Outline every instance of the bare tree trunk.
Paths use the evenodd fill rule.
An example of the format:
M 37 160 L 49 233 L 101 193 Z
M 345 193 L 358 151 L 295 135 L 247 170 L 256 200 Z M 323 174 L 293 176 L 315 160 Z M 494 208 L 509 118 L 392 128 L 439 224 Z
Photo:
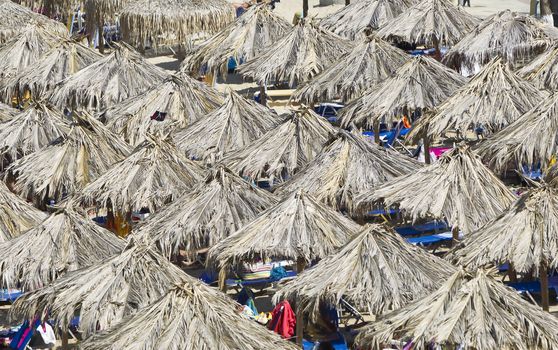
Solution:
M 303 0 L 303 10 L 302 17 L 305 18 L 307 17 L 308 13 L 309 5 L 308 0 Z
M 549 311 L 549 302 L 548 281 L 548 274 L 546 264 L 545 262 L 541 262 L 539 273 L 540 277 L 541 291 L 542 307 L 544 311 Z

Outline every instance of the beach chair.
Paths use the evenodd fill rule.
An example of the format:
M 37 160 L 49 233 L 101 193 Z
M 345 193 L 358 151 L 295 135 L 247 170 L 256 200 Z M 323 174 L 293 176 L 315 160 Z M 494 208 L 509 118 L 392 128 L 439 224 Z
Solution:
M 338 111 L 342 109 L 344 105 L 337 103 L 320 103 L 316 108 L 315 106 L 314 111 L 319 115 L 325 118 L 331 123 L 335 125 L 338 124 Z
M 436 233 L 448 231 L 449 227 L 445 221 L 431 221 L 426 223 L 408 226 L 398 227 L 395 228 L 395 231 L 403 237 L 423 235 L 427 233 Z
M 0 289 L 0 302 L 4 302 L 5 303 L 7 302 L 12 303 L 24 293 L 20 290 L 16 289 Z

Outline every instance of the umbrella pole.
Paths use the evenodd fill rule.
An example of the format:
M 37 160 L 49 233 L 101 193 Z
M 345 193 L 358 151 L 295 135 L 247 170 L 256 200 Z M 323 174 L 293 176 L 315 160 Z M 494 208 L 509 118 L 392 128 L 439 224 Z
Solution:
M 515 283 L 517 282 L 517 273 L 515 269 L 513 264 L 511 263 L 509 263 L 508 271 L 508 275 L 510 280 L 510 282 Z
M 437 61 L 441 61 L 442 57 L 441 56 L 440 46 L 439 41 L 437 37 L 435 37 L 434 36 L 433 41 L 435 52 L 434 57 Z
M 423 141 L 424 154 L 425 164 L 431 164 L 430 149 L 430 142 L 428 137 L 426 135 L 423 140 Z
M 260 95 L 259 93 L 260 100 L 260 104 L 264 106 L 267 106 L 265 86 L 265 84 L 261 84 L 263 85 L 260 85 Z
M 379 145 L 381 145 L 380 134 L 380 123 L 379 121 L 375 121 L 374 124 L 374 142 Z
M 540 276 L 541 292 L 542 306 L 543 310 L 548 312 L 549 310 L 549 302 L 548 281 L 548 274 L 546 264 L 543 260 L 540 265 L 540 270 L 539 274 Z
M 303 10 L 302 17 L 305 18 L 307 17 L 308 13 L 309 3 L 308 5 L 308 0 L 303 0 Z
M 298 345 L 302 345 L 303 338 L 304 324 L 304 315 L 301 300 L 297 300 L 296 311 L 296 342 Z M 297 258 L 297 274 L 299 274 L 305 269 L 306 261 L 302 258 Z
M 104 54 L 104 41 L 103 30 L 104 26 L 101 20 L 99 20 L 98 25 L 98 48 L 100 53 L 103 54 Z
M 459 240 L 459 228 L 460 227 L 456 226 L 452 228 L 452 246 L 455 246 Z
M 346 6 L 350 5 L 350 0 L 345 0 L 345 4 Z

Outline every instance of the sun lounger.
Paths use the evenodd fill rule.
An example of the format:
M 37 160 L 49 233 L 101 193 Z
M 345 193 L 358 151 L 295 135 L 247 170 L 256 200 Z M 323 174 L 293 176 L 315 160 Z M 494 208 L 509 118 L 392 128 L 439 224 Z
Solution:
M 10 302 L 10 303 L 14 302 L 17 298 L 23 294 L 24 293 L 20 290 L 14 289 L 0 289 L 0 302 Z
M 541 288 L 540 281 L 530 281 L 528 282 L 506 282 L 506 285 L 515 289 L 518 293 L 525 294 L 525 293 L 538 294 L 541 292 Z M 549 277 L 548 282 L 548 288 L 554 290 L 557 296 L 558 301 L 558 276 L 552 276 L 554 277 Z
M 349 349 L 344 339 L 340 336 L 340 338 L 336 340 L 326 342 L 329 343 L 334 350 L 347 350 Z M 302 342 L 303 350 L 315 350 L 319 349 L 320 343 L 321 342 L 314 342 L 304 339 L 303 340 L 303 344 Z
M 296 271 L 287 271 L 286 276 L 278 280 L 271 278 L 266 278 L 249 280 L 235 279 L 227 279 L 226 282 L 227 287 L 240 287 L 245 286 L 264 285 L 274 283 L 280 281 L 288 280 L 296 277 Z
M 399 210 L 397 209 L 377 209 L 370 211 L 366 214 L 369 216 L 373 216 L 390 215 L 390 216 L 399 213 Z
M 414 245 L 424 246 L 442 243 L 443 242 L 451 241 L 452 239 L 452 234 L 453 233 L 449 232 L 448 233 L 444 233 L 432 235 L 417 237 L 407 238 L 407 242 L 408 242 Z
M 402 236 L 408 236 L 421 235 L 426 233 L 444 231 L 448 230 L 449 228 L 446 222 L 442 221 L 432 221 L 424 224 L 415 225 L 402 227 L 396 227 L 395 230 L 397 232 Z

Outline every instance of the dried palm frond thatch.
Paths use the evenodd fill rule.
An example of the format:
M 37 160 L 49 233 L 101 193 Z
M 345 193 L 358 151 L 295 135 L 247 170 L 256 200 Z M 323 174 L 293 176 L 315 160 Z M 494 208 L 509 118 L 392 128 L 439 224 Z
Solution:
M 111 168 L 85 187 L 79 196 L 84 205 L 94 205 L 104 208 L 110 205 L 114 212 L 122 212 L 137 211 L 147 207 L 152 213 L 172 201 L 182 193 L 194 187 L 203 178 L 204 170 L 200 165 L 189 159 L 169 140 L 148 136 L 146 140 L 141 144 L 126 158 L 115 164 Z
M 217 32 L 233 21 L 235 16 L 234 7 L 225 0 L 167 0 L 163 1 L 145 0 L 135 0 L 127 2 L 119 12 L 119 21 L 121 25 L 121 30 L 124 40 L 135 46 L 144 46 L 147 42 L 156 46 L 163 37 L 167 45 L 169 36 L 173 36 L 173 42 L 180 43 L 186 40 L 189 35 L 201 32 Z
M 20 286 L 27 290 L 32 290 L 43 287 L 68 272 L 89 266 L 120 252 L 126 243 L 111 232 L 99 226 L 80 212 L 68 206 L 57 211 L 40 224 L 10 241 L 1 243 L 0 270 L 1 283 L 4 287 L 11 288 Z
M 57 35 L 49 30 L 46 25 L 33 23 L 29 25 L 17 36 L 0 47 L 0 83 L 5 83 L 7 78 L 13 77 L 28 67 L 35 64 L 40 58 L 44 54 L 54 46 L 59 40 L 63 40 L 63 37 Z M 4 101 L 9 102 L 9 99 Z
M 324 302 L 333 306 L 338 306 L 343 298 L 359 310 L 378 315 L 390 310 L 396 310 L 413 300 L 426 296 L 444 279 L 454 272 L 454 268 L 450 264 L 420 248 L 411 245 L 395 232 L 383 225 L 372 224 L 366 226 L 355 237 L 336 253 L 325 258 L 312 268 L 305 271 L 294 280 L 283 284 L 274 296 L 274 300 L 287 299 L 302 303 L 307 311 L 313 315 L 318 315 L 320 304 Z
M 462 66 L 472 71 L 477 66 L 487 63 L 495 57 L 502 57 L 512 65 L 529 61 L 535 56 L 554 44 L 558 39 L 558 29 L 529 15 L 516 13 L 509 10 L 506 10 L 488 17 L 481 22 L 479 26 L 465 36 L 447 52 L 444 58 L 444 63 L 459 70 Z
M 264 48 L 273 44 L 285 36 L 291 27 L 285 19 L 271 11 L 268 4 L 264 3 L 253 6 L 225 28 L 206 41 L 202 43 L 200 48 L 182 64 L 183 69 L 196 73 L 202 70 L 226 76 L 228 69 L 228 62 L 231 57 L 238 63 L 254 58 Z
M 82 107 L 92 110 L 102 110 L 110 107 L 130 97 L 138 95 L 158 83 L 164 80 L 168 75 L 165 71 L 148 62 L 137 52 L 126 44 L 119 43 L 109 55 L 83 69 L 55 85 L 50 99 L 53 103 L 62 108 L 69 105 L 75 108 Z
M 84 6 L 85 12 L 87 15 L 86 26 L 87 32 L 91 33 L 95 33 L 95 30 L 99 29 L 98 26 L 103 24 L 107 21 L 116 19 L 116 15 L 121 9 L 125 5 L 132 0 L 84 0 Z
M 295 111 L 291 111 L 289 115 L 280 125 L 266 133 L 245 148 L 227 156 L 223 162 L 244 177 L 256 180 L 265 178 L 281 180 L 293 175 L 316 156 L 334 133 L 335 129 L 327 120 L 308 108 Z
M 331 14 L 320 21 L 320 26 L 337 34 L 352 39 L 356 39 L 357 35 L 367 28 L 376 30 L 393 21 L 393 19 L 409 8 L 412 3 L 412 0 L 359 0 L 352 3 Z
M 369 210 L 375 202 L 382 200 L 386 206 L 398 205 L 403 212 L 414 220 L 424 217 L 432 217 L 446 220 L 467 235 L 500 214 L 515 200 L 515 196 L 481 161 L 466 145 L 461 145 L 447 152 L 435 163 L 425 167 L 410 175 L 400 177 L 388 182 L 374 190 L 363 194 L 357 198 L 357 205 L 361 205 L 363 210 Z
M 47 198 L 59 200 L 80 190 L 99 176 L 109 170 L 112 164 L 125 158 L 130 152 L 130 147 L 98 121 L 85 114 L 81 115 L 76 114 L 68 134 L 59 138 L 44 148 L 34 153 L 28 155 L 14 162 L 7 170 L 8 174 L 15 177 L 15 190 L 25 197 L 33 197 L 40 201 Z
M 62 112 L 57 110 L 48 103 L 44 101 L 33 102 L 23 111 L 14 116 L 6 122 L 0 124 L 0 163 L 7 158 L 12 161 L 37 151 L 45 147 L 58 138 L 68 134 L 70 127 L 70 121 L 66 118 Z
M 285 35 L 282 39 L 263 49 L 261 53 L 253 59 L 239 66 L 239 72 L 245 76 L 252 78 L 261 85 L 277 82 L 288 82 L 290 87 L 308 80 L 332 64 L 342 55 L 350 51 L 354 45 L 349 41 L 319 27 L 317 22 L 312 19 L 303 19 Z
M 386 42 L 372 35 L 365 38 L 350 51 L 322 72 L 303 85 L 298 87 L 293 96 L 294 100 L 308 103 L 332 100 L 339 97 L 344 101 L 349 101 L 359 96 L 367 89 L 379 83 L 389 77 L 409 59 L 409 55 Z M 363 0 L 353 4 L 360 4 Z
M 448 98 L 459 88 L 467 82 L 466 78 L 433 59 L 425 56 L 419 56 L 413 58 L 397 70 L 394 76 L 388 78 L 378 85 L 369 89 L 360 97 L 350 103 L 340 111 L 341 125 L 345 127 L 352 124 L 361 127 L 371 128 L 377 121 L 384 121 L 390 128 L 392 123 L 400 120 L 400 116 L 419 108 L 430 108 L 434 107 Z
M 133 240 L 128 243 L 128 247 L 119 254 L 114 255 L 95 264 L 64 275 L 45 287 L 21 296 L 11 308 L 14 315 L 32 317 L 47 310 L 52 317 L 57 319 L 62 329 L 67 329 L 70 323 L 76 314 L 80 314 L 80 330 L 85 338 L 95 332 L 106 330 L 128 315 L 159 300 L 174 285 L 183 281 L 185 273 L 151 248 L 141 241 Z
M 468 273 L 461 268 L 433 293 L 383 317 L 378 321 L 362 329 L 356 339 L 356 343 L 364 349 L 377 349 L 394 339 L 400 339 L 418 349 L 426 348 L 431 344 L 443 344 L 451 348 L 465 343 L 468 348 L 485 350 L 500 349 L 518 350 L 531 349 L 550 350 L 558 347 L 558 322 L 555 317 L 525 300 L 514 290 L 506 286 L 489 273 L 481 269 L 474 273 Z
M 32 11 L 28 8 L 20 5 L 10 0 L 0 0 L 0 17 L 2 20 L 0 24 L 0 45 L 19 36 L 25 29 L 28 25 L 41 24 L 47 27 L 52 32 L 60 36 L 68 35 L 67 29 L 65 27 L 62 23 L 52 20 L 47 17 Z
M 176 133 L 174 138 L 178 148 L 186 152 L 190 157 L 212 163 L 222 158 L 224 154 L 241 149 L 245 147 L 271 129 L 277 127 L 281 120 L 274 110 L 268 108 L 252 100 L 245 99 L 233 90 L 229 89 L 227 98 L 222 106 L 214 111 L 204 116 L 199 116 L 198 121 L 185 129 Z
M 239 305 L 224 294 L 189 276 L 184 276 L 184 281 L 169 288 L 169 292 L 156 302 L 142 309 L 137 313 L 127 317 L 108 331 L 94 336 L 86 340 L 80 347 L 85 350 L 135 350 L 140 343 L 143 350 L 173 349 L 196 350 L 259 350 L 272 349 L 295 350 L 300 348 L 293 343 L 282 339 L 277 335 L 237 312 Z
M 459 41 L 476 27 L 478 23 L 478 19 L 467 12 L 462 8 L 456 6 L 448 0 L 426 0 L 416 2 L 410 7 L 398 16 L 387 23 L 378 31 L 378 35 L 386 40 L 419 44 L 423 44 L 435 47 L 439 45 L 451 46 Z
M 492 264 L 510 263 L 516 271 L 523 274 L 532 273 L 538 276 L 541 272 L 539 268 L 542 264 L 552 270 L 558 267 L 558 189 L 553 184 L 543 184 L 530 190 L 524 194 L 499 216 L 464 239 L 446 258 L 473 269 Z
M 546 51 L 517 71 L 518 74 L 534 84 L 536 86 L 541 89 L 546 89 L 554 91 L 558 91 L 558 46 L 556 48 Z
M 193 190 L 182 196 L 158 213 L 149 218 L 136 235 L 146 235 L 155 241 L 164 255 L 168 257 L 182 249 L 190 252 L 212 246 L 228 236 L 256 217 L 259 213 L 275 204 L 277 200 L 267 191 L 260 189 L 249 183 L 223 166 L 219 165 L 212 169 L 208 177 Z
M 47 216 L 46 214 L 40 211 L 16 195 L 12 193 L 4 183 L 0 181 L 0 243 L 10 240 L 18 236 L 22 233 L 34 227 L 44 220 Z
M 6 104 L 0 102 L 0 122 L 3 122 L 9 120 L 14 116 L 20 112 L 18 109 L 13 108 Z
M 347 243 L 354 234 L 359 230 L 360 226 L 336 211 L 308 195 L 301 190 L 286 197 L 274 206 L 264 211 L 260 215 L 227 238 L 223 240 L 210 249 L 208 257 L 212 262 L 218 263 L 220 267 L 232 266 L 258 257 L 263 259 L 272 258 L 302 259 L 307 262 L 328 256 Z
M 7 101 L 13 96 L 21 95 L 26 91 L 30 91 L 35 100 L 46 95 L 55 84 L 98 60 L 102 57 L 94 50 L 72 39 L 63 39 L 31 65 L 11 78 L 4 81 L 0 88 L 3 100 Z
M 432 114 L 426 115 L 420 119 L 407 137 L 414 138 L 427 136 L 434 140 L 449 131 L 456 131 L 461 135 L 465 135 L 468 130 L 480 125 L 487 131 L 491 133 L 501 129 L 514 121 L 543 100 L 549 94 L 538 89 L 530 83 L 517 76 L 501 58 L 496 58 L 489 63 L 464 86 L 456 91 L 453 95 L 436 107 Z
M 477 147 L 476 151 L 490 167 L 497 171 L 505 170 L 508 165 L 516 166 L 525 165 L 536 165 L 541 163 L 544 168 L 558 152 L 558 93 L 552 93 L 539 104 L 520 117 L 510 125 L 491 136 Z
M 185 74 L 180 73 L 171 76 L 159 83 L 154 85 L 145 92 L 121 102 L 106 110 L 99 115 L 100 120 L 105 120 L 108 127 L 122 136 L 130 144 L 137 145 L 145 140 L 146 134 L 166 130 L 174 128 L 183 128 L 194 122 L 200 117 L 218 108 L 223 102 L 223 96 L 216 90 L 204 83 L 196 80 Z M 162 122 L 153 117 L 157 112 L 167 114 Z
M 369 191 L 381 184 L 401 176 L 415 172 L 420 168 L 421 164 L 412 159 L 397 152 L 374 144 L 362 136 L 354 134 L 341 130 L 324 147 L 323 151 L 319 154 L 304 168 L 292 178 L 277 187 L 275 192 L 279 197 L 302 189 L 310 194 L 315 198 L 338 210 L 345 210 L 352 214 L 354 207 L 354 198 L 361 193 Z

